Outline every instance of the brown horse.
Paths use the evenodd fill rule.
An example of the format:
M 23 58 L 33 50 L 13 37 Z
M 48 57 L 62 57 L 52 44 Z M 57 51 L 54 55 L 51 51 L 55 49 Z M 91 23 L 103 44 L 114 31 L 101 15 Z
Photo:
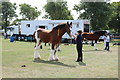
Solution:
M 108 32 L 104 31 L 97 31 L 93 33 L 83 32 L 82 35 L 83 39 L 94 41 L 95 41 L 95 42 L 94 46 L 97 51 L 96 45 L 97 41 L 101 35 L 102 37 L 104 35 Z
M 40 58 L 40 56 L 38 51 L 41 44 L 41 42 L 48 43 L 49 41 L 52 45 L 51 46 L 51 50 L 49 60 L 52 61 L 50 60 L 54 60 L 58 61 L 59 60 L 58 56 L 56 52 L 58 51 L 58 47 L 62 39 L 62 36 L 67 32 L 70 37 L 71 37 L 71 30 L 70 29 L 72 25 L 72 21 L 69 25 L 69 22 L 65 23 L 62 23 L 57 25 L 56 27 L 52 28 L 52 30 L 48 30 L 42 29 L 40 28 L 35 31 L 33 35 L 33 37 L 34 37 L 36 41 L 35 42 L 35 47 L 34 56 L 35 60 L 41 59 Z

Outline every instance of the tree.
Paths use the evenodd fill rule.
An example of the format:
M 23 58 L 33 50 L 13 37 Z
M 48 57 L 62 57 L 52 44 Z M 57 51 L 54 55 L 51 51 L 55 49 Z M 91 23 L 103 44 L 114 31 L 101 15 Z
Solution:
M 2 29 L 2 16 L 1 18 L 2 14 L 2 4 L 0 4 L 0 29 Z
M 20 7 L 20 12 L 21 10 L 20 14 L 22 15 L 23 19 L 32 20 L 36 19 L 41 13 L 42 12 L 38 11 L 37 7 L 32 7 L 31 5 L 27 4 L 23 3 L 25 4 L 21 4 L 19 5 Z
M 2 30 L 4 27 L 6 33 L 6 27 L 10 25 L 10 21 L 15 17 L 17 17 L 17 15 L 15 11 L 16 9 L 16 4 L 15 3 L 13 4 L 9 2 L 2 2 L 2 14 L 1 12 L 2 18 Z
M 18 18 L 14 20 L 11 25 L 15 25 L 22 21 L 23 20 L 27 20 L 25 19 L 18 19 Z
M 109 21 L 108 26 L 112 29 L 114 29 L 116 33 L 120 33 L 120 2 L 114 2 L 110 5 L 112 5 L 113 11 L 114 12 L 113 15 L 112 19 Z
M 91 23 L 91 26 L 93 30 L 108 29 L 108 26 L 107 25 L 111 18 L 112 12 L 112 10 L 110 6 L 111 6 L 110 3 L 102 2 L 82 2 L 79 4 L 74 6 L 74 10 L 75 10 L 80 13 L 80 17 L 79 15 L 78 19 L 82 18 L 80 19 L 89 19 Z M 84 12 L 81 12 L 82 11 Z
M 68 11 L 67 2 L 49 2 L 44 6 L 45 12 L 48 14 L 45 14 L 44 18 L 46 18 L 54 20 L 62 20 L 69 19 L 67 20 L 73 19 L 73 18 L 69 10 Z

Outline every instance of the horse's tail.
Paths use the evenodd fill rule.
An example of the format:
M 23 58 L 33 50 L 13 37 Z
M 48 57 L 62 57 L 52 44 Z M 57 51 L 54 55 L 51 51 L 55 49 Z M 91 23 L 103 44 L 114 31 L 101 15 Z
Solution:
M 35 36 L 36 32 L 36 30 L 33 34 L 34 41 L 36 42 Z
M 36 37 L 35 39 L 36 30 L 33 34 L 33 36 L 35 44 L 36 44 Z M 35 46 L 36 48 L 36 45 Z

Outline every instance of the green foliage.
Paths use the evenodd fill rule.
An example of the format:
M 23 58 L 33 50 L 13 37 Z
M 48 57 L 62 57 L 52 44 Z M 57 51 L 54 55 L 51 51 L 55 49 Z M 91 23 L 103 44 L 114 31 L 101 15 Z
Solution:
M 17 22 L 22 22 L 20 21 L 25 20 L 27 19 L 15 19 L 12 23 L 11 25 L 15 25 L 19 23 Z
M 15 17 L 17 17 L 17 15 L 15 11 L 16 9 L 16 4 L 15 3 L 13 4 L 9 2 L 2 2 L 2 14 L 1 12 L 2 18 L 2 30 L 4 27 L 6 33 L 6 27 L 10 25 L 10 21 Z
M 114 14 L 113 12 L 112 18 L 108 24 L 108 25 L 110 28 L 115 30 L 115 33 L 120 33 L 120 2 L 113 2 L 111 5 L 113 6 L 113 10 Z
M 2 16 L 1 18 L 2 14 L 2 4 L 0 2 L 0 29 L 2 29 Z
M 20 14 L 22 15 L 23 19 L 32 20 L 36 19 L 41 13 L 41 12 L 37 10 L 37 7 L 32 7 L 31 5 L 27 4 L 23 3 L 25 4 L 21 4 L 19 5 L 20 7 L 20 12 L 21 10 Z
M 73 18 L 69 10 L 68 11 L 67 2 L 48 2 L 44 7 L 46 13 L 48 13 L 43 17 L 46 18 L 54 20 L 62 20 L 69 19 L 67 20 L 73 19 Z
M 75 10 L 80 13 L 80 16 L 77 18 L 81 19 L 79 18 L 84 19 L 89 19 L 91 22 L 91 26 L 93 30 L 106 29 L 108 29 L 108 26 L 107 25 L 110 20 L 112 15 L 112 11 L 110 3 L 102 2 L 82 2 L 79 4 L 74 6 L 74 10 Z

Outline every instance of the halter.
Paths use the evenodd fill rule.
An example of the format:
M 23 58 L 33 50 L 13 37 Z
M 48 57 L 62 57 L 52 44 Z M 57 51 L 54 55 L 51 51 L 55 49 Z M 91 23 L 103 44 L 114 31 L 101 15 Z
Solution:
M 58 37 L 60 34 L 60 29 L 58 29 Z

